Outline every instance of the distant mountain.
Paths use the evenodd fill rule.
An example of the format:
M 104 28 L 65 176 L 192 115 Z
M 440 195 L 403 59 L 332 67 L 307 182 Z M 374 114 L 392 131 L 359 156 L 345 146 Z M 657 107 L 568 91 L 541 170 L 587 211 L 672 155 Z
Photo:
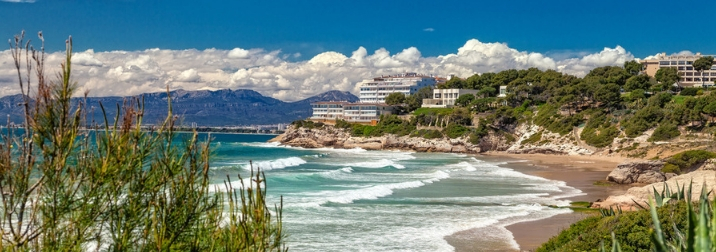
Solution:
M 209 91 L 205 90 L 195 91 L 175 90 L 168 94 L 164 92 L 146 94 L 130 97 L 87 97 L 87 105 L 89 110 L 88 119 L 102 125 L 104 121 L 102 114 L 100 103 L 104 106 L 109 122 L 113 123 L 117 109 L 117 104 L 121 107 L 124 102 L 137 98 L 144 100 L 144 124 L 160 124 L 167 115 L 167 96 L 171 96 L 173 111 L 174 115 L 180 116 L 183 125 L 212 126 L 262 125 L 284 123 L 289 123 L 295 120 L 309 118 L 312 112 L 310 103 L 321 101 L 342 101 L 357 102 L 359 98 L 349 92 L 331 91 L 302 100 L 294 102 L 284 102 L 270 97 L 266 97 L 252 90 L 226 90 Z M 0 98 L 0 120 L 3 114 L 7 114 L 12 122 L 21 123 L 23 111 L 19 104 L 23 103 L 21 94 Z M 6 124 L 0 121 L 0 125 Z

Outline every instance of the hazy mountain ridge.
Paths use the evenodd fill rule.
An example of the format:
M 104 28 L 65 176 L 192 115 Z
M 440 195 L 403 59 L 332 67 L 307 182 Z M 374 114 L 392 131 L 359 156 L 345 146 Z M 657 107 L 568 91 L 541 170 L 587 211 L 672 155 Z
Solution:
M 193 91 L 179 90 L 171 91 L 168 95 L 166 92 L 148 93 L 136 96 L 126 97 L 87 97 L 88 120 L 103 124 L 103 118 L 100 103 L 104 106 L 109 122 L 113 122 L 116 115 L 117 105 L 121 107 L 124 102 L 136 98 L 145 103 L 143 124 L 160 124 L 167 115 L 167 97 L 171 96 L 172 105 L 174 114 L 180 116 L 182 125 L 190 126 L 194 122 L 198 126 L 219 126 L 260 125 L 286 123 L 299 119 L 304 119 L 310 116 L 312 112 L 310 102 L 327 101 L 342 101 L 357 102 L 359 98 L 349 92 L 339 91 L 329 91 L 303 100 L 292 102 L 286 102 L 262 95 L 256 91 L 243 89 L 235 90 L 226 89 L 214 91 L 204 90 Z M 15 123 L 21 123 L 23 118 L 22 98 L 20 94 L 0 98 L 0 116 L 4 114 L 9 115 L 11 121 Z M 74 98 L 75 102 L 85 98 Z

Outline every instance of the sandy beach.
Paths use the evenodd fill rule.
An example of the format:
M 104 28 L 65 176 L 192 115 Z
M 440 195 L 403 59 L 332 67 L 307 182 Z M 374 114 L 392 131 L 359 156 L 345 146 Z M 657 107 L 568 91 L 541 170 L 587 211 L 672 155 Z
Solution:
M 511 163 L 509 167 L 523 173 L 553 180 L 565 181 L 567 185 L 581 190 L 585 195 L 567 198 L 572 201 L 595 201 L 599 199 L 606 199 L 609 195 L 621 193 L 627 190 L 629 186 L 612 186 L 595 185 L 595 181 L 604 181 L 606 177 L 618 164 L 629 160 L 619 157 L 585 156 L 573 156 L 530 154 L 517 154 L 489 153 L 483 155 L 483 158 L 491 158 L 525 160 L 529 162 Z M 521 251 L 533 251 L 542 244 L 566 228 L 571 224 L 587 216 L 585 213 L 573 213 L 556 215 L 550 218 L 527 222 L 522 222 L 506 226 L 507 231 L 511 232 Z M 459 242 L 447 237 L 448 242 L 455 247 L 457 251 L 481 251 L 474 248 L 479 247 L 465 242 Z

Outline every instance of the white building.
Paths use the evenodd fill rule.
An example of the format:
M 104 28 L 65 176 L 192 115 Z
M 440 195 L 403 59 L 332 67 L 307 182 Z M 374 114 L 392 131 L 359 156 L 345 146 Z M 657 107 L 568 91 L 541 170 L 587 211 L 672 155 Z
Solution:
M 433 89 L 433 99 L 423 99 L 422 107 L 435 108 L 446 108 L 453 107 L 457 98 L 462 95 L 467 94 L 477 95 L 478 90 L 466 89 Z
M 313 111 L 312 117 L 309 119 L 316 120 L 330 120 L 334 121 L 337 119 L 343 119 L 344 112 L 343 107 L 346 102 L 316 102 L 311 104 Z
M 359 98 L 361 103 L 385 103 L 385 99 L 389 94 L 399 92 L 407 96 L 415 93 L 420 89 L 424 87 L 435 87 L 437 83 L 435 76 L 429 76 L 412 73 L 405 73 L 404 74 L 376 77 L 371 79 L 365 80 L 358 84 L 360 88 Z
M 321 122 L 335 123 L 338 119 L 352 122 L 376 124 L 378 121 L 381 115 L 386 115 L 395 114 L 397 108 L 386 104 L 366 103 L 331 102 L 316 102 L 311 104 L 313 110 L 313 114 L 310 118 L 311 120 Z

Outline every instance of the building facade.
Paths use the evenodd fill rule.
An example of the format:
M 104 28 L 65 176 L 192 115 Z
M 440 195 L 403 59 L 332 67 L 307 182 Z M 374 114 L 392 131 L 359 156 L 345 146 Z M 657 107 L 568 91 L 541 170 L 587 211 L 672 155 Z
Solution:
M 678 85 L 691 87 L 695 86 L 699 87 L 703 84 L 707 86 L 713 86 L 716 79 L 716 63 L 709 70 L 705 70 L 701 73 L 693 69 L 692 65 L 694 61 L 706 55 L 702 55 L 698 53 L 695 55 L 675 55 L 667 56 L 666 53 L 661 53 L 649 59 L 643 60 L 639 63 L 643 64 L 645 73 L 653 78 L 660 68 L 669 67 L 676 68 L 681 78 Z
M 423 87 L 435 87 L 437 83 L 437 78 L 433 76 L 423 75 L 415 73 L 404 73 L 404 74 L 376 77 L 371 79 L 365 80 L 358 84 L 360 89 L 359 97 L 361 103 L 385 103 L 385 98 L 392 93 L 400 92 L 407 96 L 408 95 L 413 94 Z
M 466 89 L 433 89 L 433 98 L 429 99 L 423 99 L 422 107 L 435 108 L 446 108 L 453 107 L 457 98 L 462 95 L 467 94 L 477 95 L 478 90 Z
M 338 119 L 344 119 L 344 111 L 343 107 L 347 102 L 317 102 L 315 103 L 311 103 L 313 113 L 310 119 L 318 121 L 324 120 L 323 121 L 329 120 L 334 121 Z
M 313 110 L 313 114 L 310 118 L 310 120 L 320 122 L 335 123 L 336 120 L 344 120 L 348 122 L 353 122 L 376 125 L 381 115 L 388 115 L 397 113 L 397 108 L 386 104 L 366 103 L 333 102 L 316 102 L 311 104 Z

